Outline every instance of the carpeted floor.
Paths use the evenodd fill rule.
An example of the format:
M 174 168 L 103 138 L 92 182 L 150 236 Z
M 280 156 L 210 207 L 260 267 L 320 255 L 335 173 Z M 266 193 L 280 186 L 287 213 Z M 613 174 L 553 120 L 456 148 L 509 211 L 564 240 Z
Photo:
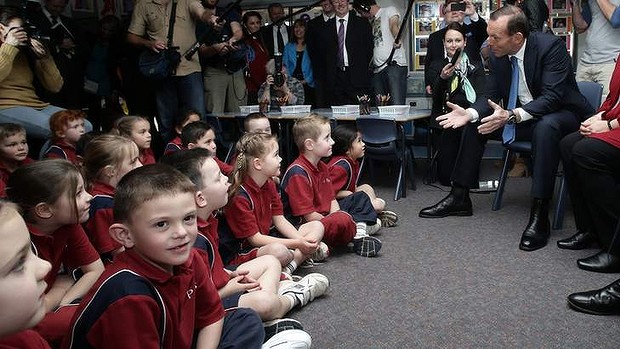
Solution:
M 336 252 L 323 264 L 310 269 L 300 270 L 301 274 L 318 271 L 329 277 L 331 285 L 327 295 L 290 314 L 302 323 L 313 339 L 313 348 L 614 348 L 620 347 L 620 317 L 600 317 L 582 314 L 569 309 L 565 298 L 569 293 L 601 287 L 617 279 L 620 275 L 586 272 L 577 268 L 575 260 L 594 254 L 599 250 L 567 251 L 557 249 L 556 240 L 570 236 L 574 231 L 572 212 L 567 209 L 563 230 L 553 231 L 549 246 L 534 252 L 523 252 L 518 249 L 519 240 L 529 214 L 529 178 L 512 179 L 508 182 L 501 211 L 491 212 L 492 194 L 472 194 L 475 216 L 462 218 L 423 219 L 416 216 L 421 208 L 433 204 L 446 195 L 444 191 L 421 183 L 419 173 L 416 191 L 409 190 L 407 197 L 396 202 L 392 201 L 394 176 L 388 173 L 376 188 L 391 209 L 400 214 L 400 225 L 394 228 L 384 228 L 378 236 L 384 243 L 378 258 L 363 258 L 351 253 Z M 490 161 L 486 161 L 483 178 L 496 178 L 498 171 Z

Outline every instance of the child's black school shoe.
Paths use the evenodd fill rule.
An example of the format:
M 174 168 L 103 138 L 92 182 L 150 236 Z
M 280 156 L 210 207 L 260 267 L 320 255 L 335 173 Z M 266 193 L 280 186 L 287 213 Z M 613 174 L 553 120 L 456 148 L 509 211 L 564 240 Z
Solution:
M 365 236 L 360 238 L 355 238 L 353 241 L 353 251 L 357 254 L 364 257 L 372 257 L 376 256 L 381 249 L 382 245 L 381 241 L 375 237 L 369 236 Z

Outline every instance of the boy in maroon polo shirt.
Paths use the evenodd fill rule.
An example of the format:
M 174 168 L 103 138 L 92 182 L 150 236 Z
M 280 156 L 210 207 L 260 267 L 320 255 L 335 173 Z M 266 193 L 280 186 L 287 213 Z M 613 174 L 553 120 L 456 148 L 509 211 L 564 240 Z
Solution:
M 0 123 L 0 199 L 6 196 L 5 191 L 6 183 L 11 173 L 19 167 L 34 162 L 28 155 L 29 147 L 27 141 L 26 134 L 26 130 L 20 125 L 12 123 Z
M 80 138 L 85 132 L 85 124 L 86 114 L 80 110 L 63 110 L 53 114 L 49 120 L 50 128 L 52 135 L 51 139 L 52 144 L 42 157 L 47 158 L 55 158 L 64 159 L 69 161 L 76 165 L 81 165 L 76 152 L 76 146 Z
M 355 201 L 347 202 L 347 212 L 341 210 L 333 190 L 328 167 L 320 160 L 331 155 L 331 148 L 334 143 L 331 137 L 331 130 L 329 118 L 313 113 L 305 117 L 298 119 L 293 126 L 293 137 L 300 153 L 299 157 L 289 166 L 282 179 L 282 201 L 287 219 L 296 226 L 309 221 L 320 220 L 325 227 L 323 241 L 332 246 L 352 245 L 353 251 L 359 255 L 367 257 L 374 257 L 381 248 L 381 240 L 368 235 L 366 222 L 376 222 L 376 214 L 367 196 L 356 196 Z
M 71 332 L 64 344 L 63 348 L 190 348 L 194 339 L 197 348 L 258 348 L 262 345 L 264 334 L 260 318 L 252 310 L 240 308 L 230 312 L 225 315 L 217 292 L 211 280 L 211 275 L 201 251 L 192 248 L 197 234 L 195 197 L 196 187 L 188 178 L 169 166 L 154 163 L 137 169 L 124 176 L 117 186 L 113 214 L 116 222 L 110 228 L 110 234 L 127 249 L 119 254 L 83 300 L 72 321 Z
M 216 155 L 217 146 L 216 143 L 216 138 L 214 129 L 207 123 L 202 121 L 198 121 L 187 124 L 183 129 L 181 135 L 182 146 L 188 149 L 199 148 L 203 148 L 208 150 L 214 155 L 214 159 L 217 163 L 221 171 L 227 176 L 231 174 L 234 167 L 218 159 Z

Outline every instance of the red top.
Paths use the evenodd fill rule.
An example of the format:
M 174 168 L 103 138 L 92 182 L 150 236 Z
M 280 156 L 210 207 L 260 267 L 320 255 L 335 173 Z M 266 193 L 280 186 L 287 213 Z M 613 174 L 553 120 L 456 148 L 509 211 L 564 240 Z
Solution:
M 253 179 L 249 176 L 244 179 L 243 183 L 237 192 L 231 199 L 225 210 L 226 220 L 235 238 L 242 240 L 246 239 L 258 233 L 269 235 L 270 229 L 272 225 L 272 217 L 278 215 L 283 215 L 283 206 L 275 184 L 271 179 L 267 180 L 260 188 Z M 250 246 L 247 242 L 243 241 L 242 247 Z
M 263 82 L 265 82 L 267 75 L 266 68 L 266 64 L 269 59 L 269 55 L 263 44 L 261 42 L 260 32 L 256 32 L 253 36 L 252 34 L 246 36 L 246 41 L 252 48 L 254 52 L 254 59 L 248 62 L 249 74 L 245 79 L 248 91 L 253 92 L 257 92 Z
M 302 216 L 316 211 L 321 214 L 325 215 L 329 214 L 331 203 L 335 198 L 335 196 L 330 177 L 328 166 L 320 160 L 317 166 L 315 166 L 307 160 L 306 156 L 300 155 L 288 168 L 284 176 L 282 183 L 283 202 L 288 204 L 290 211 L 293 216 Z
M 5 164 L 3 164 L 0 160 L 0 198 L 2 198 L 6 197 L 5 188 L 6 188 L 6 184 L 11 173 L 5 166 Z M 32 159 L 27 157 L 27 158 L 20 162 L 18 166 L 19 167 L 35 162 Z
M 57 277 L 58 273 L 63 266 L 68 269 L 72 270 L 78 267 L 92 263 L 99 259 L 99 256 L 87 237 L 81 225 L 79 224 L 72 224 L 63 226 L 50 234 L 44 234 L 30 224 L 27 224 L 35 254 L 50 263 L 52 267 L 45 279 L 47 284 L 46 293 L 53 286 Z
M 218 225 L 218 220 L 212 214 L 207 221 L 200 218 L 198 218 L 197 222 L 199 234 L 206 238 L 206 242 L 211 246 L 207 246 L 212 254 L 212 260 L 205 260 L 205 263 L 210 266 L 212 279 L 213 283 L 218 290 L 225 286 L 230 279 L 229 275 L 224 269 L 224 264 L 218 249 L 219 244 Z
M 355 192 L 359 171 L 359 162 L 347 156 L 335 156 L 329 161 L 328 165 L 330 173 L 330 176 L 335 193 L 342 191 L 348 191 Z
M 51 348 L 45 339 L 43 339 L 39 333 L 33 330 L 25 330 L 9 336 L 0 339 L 0 349 L 51 349 Z
M 80 162 L 76 153 L 76 148 L 73 146 L 61 140 L 57 141 L 54 141 L 50 147 L 43 156 L 44 158 L 57 159 L 62 159 L 67 160 L 76 165 L 80 165 Z
M 179 136 L 178 136 L 172 140 L 167 144 L 165 149 L 164 151 L 164 155 L 165 155 L 181 150 L 186 149 L 182 144 L 181 140 Z
M 130 349 L 167 349 L 190 348 L 195 330 L 201 329 L 223 318 L 224 313 L 219 296 L 210 278 L 210 272 L 199 250 L 193 249 L 186 263 L 174 268 L 173 275 L 155 266 L 130 249 L 116 256 L 114 263 L 108 266 L 97 282 L 81 302 L 72 321 L 72 329 L 84 311 L 104 308 L 103 313 L 94 321 L 87 334 L 81 333 L 77 334 L 72 330 L 63 347 L 68 348 L 73 336 L 86 336 L 91 348 Z M 165 308 L 166 321 L 164 343 L 160 345 L 158 324 L 161 318 L 161 308 L 151 295 L 127 294 L 126 290 L 111 290 L 119 294 L 97 294 L 103 282 L 121 270 L 129 270 L 149 280 L 162 297 Z
M 155 157 L 152 148 L 147 148 L 149 149 L 144 149 L 140 150 L 139 159 L 142 165 L 152 164 L 156 163 Z
M 609 86 L 610 91 L 602 105 L 598 111 L 604 111 L 603 116 L 603 120 L 611 120 L 616 119 L 619 123 L 620 121 L 620 56 L 619 54 Z M 620 126 L 610 131 L 592 134 L 590 137 L 599 139 L 608 143 L 620 149 Z
M 220 170 L 224 175 L 229 176 L 233 171 L 233 166 L 226 163 L 220 160 L 216 157 L 214 157 L 214 159 L 218 165 L 218 166 L 220 169 Z
M 93 197 L 90 204 L 89 220 L 83 225 L 86 233 L 91 243 L 100 255 L 112 252 L 122 247 L 122 245 L 113 239 L 109 233 L 109 227 L 114 223 L 113 216 L 114 194 L 116 188 L 100 182 L 95 182 L 92 186 L 90 193 Z M 103 261 L 107 263 L 107 258 Z

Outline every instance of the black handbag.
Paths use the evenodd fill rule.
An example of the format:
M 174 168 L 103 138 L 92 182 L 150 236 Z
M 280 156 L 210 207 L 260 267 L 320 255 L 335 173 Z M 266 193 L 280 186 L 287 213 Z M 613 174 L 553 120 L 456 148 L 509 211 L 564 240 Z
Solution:
M 141 74 L 146 77 L 155 80 L 160 80 L 168 77 L 174 75 L 181 60 L 181 56 L 177 48 L 172 46 L 174 25 L 175 21 L 177 1 L 173 0 L 172 9 L 169 23 L 169 27 L 167 41 L 167 49 L 156 52 L 149 49 L 142 52 L 139 57 L 138 62 L 138 69 Z

